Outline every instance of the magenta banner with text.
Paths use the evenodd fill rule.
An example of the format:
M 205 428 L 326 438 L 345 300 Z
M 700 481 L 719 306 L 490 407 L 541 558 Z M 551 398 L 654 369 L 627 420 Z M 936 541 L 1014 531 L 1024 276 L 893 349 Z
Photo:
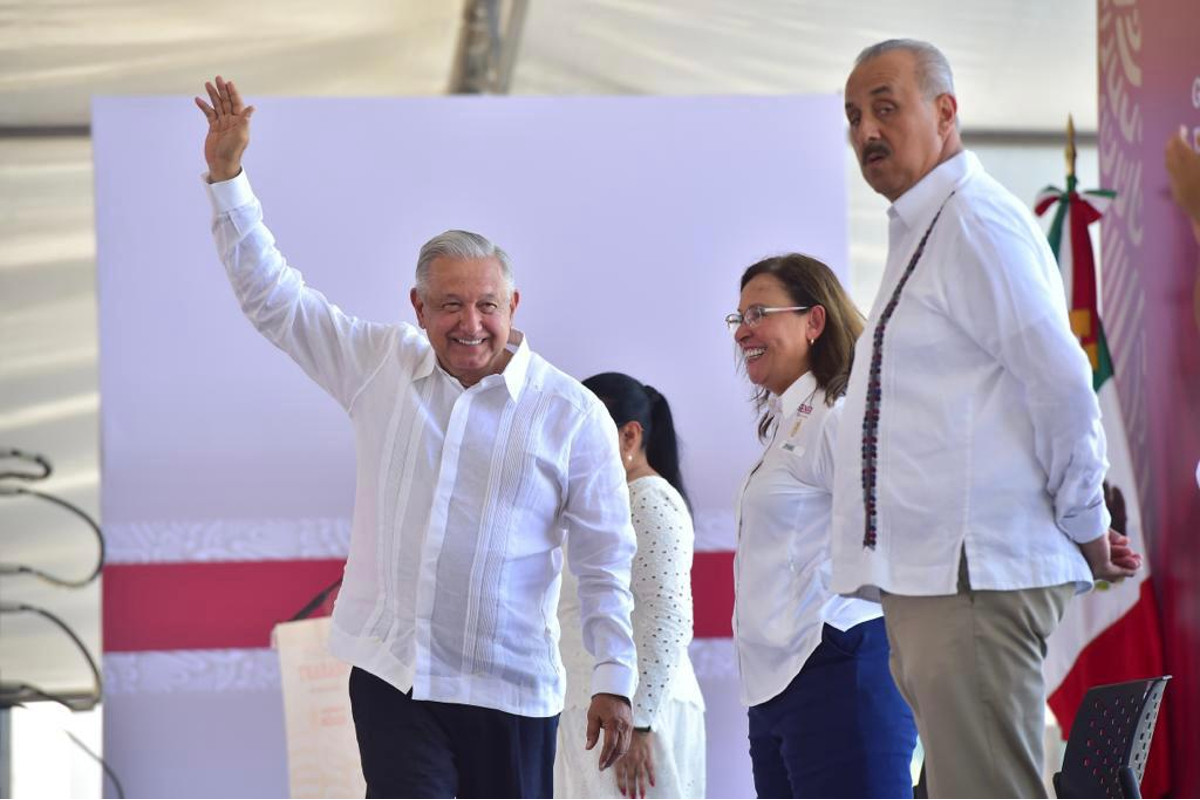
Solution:
M 1200 713 L 1200 695 L 1196 683 L 1200 670 L 1200 497 L 1196 474 L 1200 451 L 1200 336 L 1192 312 L 1192 290 L 1200 260 L 1197 245 L 1183 213 L 1172 203 L 1162 154 L 1166 140 L 1183 129 L 1194 148 L 1200 146 L 1200 7 L 1194 0 L 1099 0 L 1100 170 L 1103 186 L 1118 193 L 1102 227 L 1102 266 L 1104 314 L 1138 482 L 1153 578 L 1163 615 L 1167 670 L 1175 676 L 1166 693 L 1172 794 L 1186 797 L 1200 795 L 1200 731 L 1193 722 Z

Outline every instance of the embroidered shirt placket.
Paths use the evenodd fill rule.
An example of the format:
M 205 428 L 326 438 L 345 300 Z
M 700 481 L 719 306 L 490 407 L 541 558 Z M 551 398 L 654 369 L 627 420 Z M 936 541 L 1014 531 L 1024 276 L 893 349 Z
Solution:
M 445 538 L 450 502 L 456 480 L 457 469 L 471 406 L 486 387 L 482 382 L 469 388 L 456 398 L 453 405 L 442 450 L 427 536 L 421 554 L 420 581 L 416 597 L 415 622 L 417 653 L 414 678 L 414 697 L 428 696 L 431 691 L 431 625 L 436 593 L 437 564 Z
M 866 393 L 862 437 L 862 481 L 864 508 L 864 531 L 863 548 L 875 550 L 878 531 L 876 498 L 879 424 L 882 395 L 882 372 L 883 342 L 887 324 L 895 311 L 906 283 L 920 260 L 928 240 L 946 204 L 955 193 L 951 192 L 942 203 L 919 242 L 906 268 L 900 277 L 887 304 L 881 313 L 874 330 Z

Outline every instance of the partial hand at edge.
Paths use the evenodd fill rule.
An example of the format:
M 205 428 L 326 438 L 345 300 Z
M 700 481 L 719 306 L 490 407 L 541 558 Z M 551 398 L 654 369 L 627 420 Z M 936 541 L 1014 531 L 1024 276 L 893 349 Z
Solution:
M 1190 219 L 1195 236 L 1200 242 L 1200 154 L 1195 152 L 1187 139 L 1187 131 L 1184 127 L 1178 134 L 1170 137 L 1165 147 L 1164 156 L 1166 169 L 1169 177 L 1171 194 L 1174 200 Z

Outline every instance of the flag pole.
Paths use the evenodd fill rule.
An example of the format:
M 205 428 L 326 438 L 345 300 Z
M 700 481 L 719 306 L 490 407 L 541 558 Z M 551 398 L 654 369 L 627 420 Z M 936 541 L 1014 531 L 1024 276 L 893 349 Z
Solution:
M 1065 154 L 1067 167 L 1067 174 L 1068 178 L 1072 178 L 1076 176 L 1075 168 L 1076 162 L 1075 129 L 1073 121 L 1073 115 L 1069 114 L 1067 126 L 1067 141 Z

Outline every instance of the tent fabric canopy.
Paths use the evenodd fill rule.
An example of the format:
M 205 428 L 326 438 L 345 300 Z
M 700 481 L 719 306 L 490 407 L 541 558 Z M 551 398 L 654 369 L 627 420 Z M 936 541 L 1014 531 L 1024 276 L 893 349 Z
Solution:
M 892 36 L 924 38 L 942 47 L 955 69 L 965 131 L 1059 131 L 1063 123 L 1062 101 L 1067 97 L 1081 131 L 1096 130 L 1096 59 L 1080 56 L 1095 49 L 1096 7 L 1094 0 L 982 2 L 923 0 L 917 3 L 845 3 L 834 0 L 529 0 L 511 91 L 518 94 L 726 94 L 827 93 L 840 91 L 853 58 L 863 47 Z M 97 0 L 83 4 L 56 0 L 0 0 L 0 123 L 1 128 L 86 126 L 91 94 L 193 94 L 200 78 L 217 72 L 236 77 L 246 92 L 258 95 L 423 95 L 444 93 L 449 84 L 464 4 L 441 0 L 364 0 L 334 4 L 317 0 L 270 0 L 255 4 L 218 0 L 201 5 L 140 0 Z M 1046 85 L 1051 75 L 1055 91 L 1030 91 Z

